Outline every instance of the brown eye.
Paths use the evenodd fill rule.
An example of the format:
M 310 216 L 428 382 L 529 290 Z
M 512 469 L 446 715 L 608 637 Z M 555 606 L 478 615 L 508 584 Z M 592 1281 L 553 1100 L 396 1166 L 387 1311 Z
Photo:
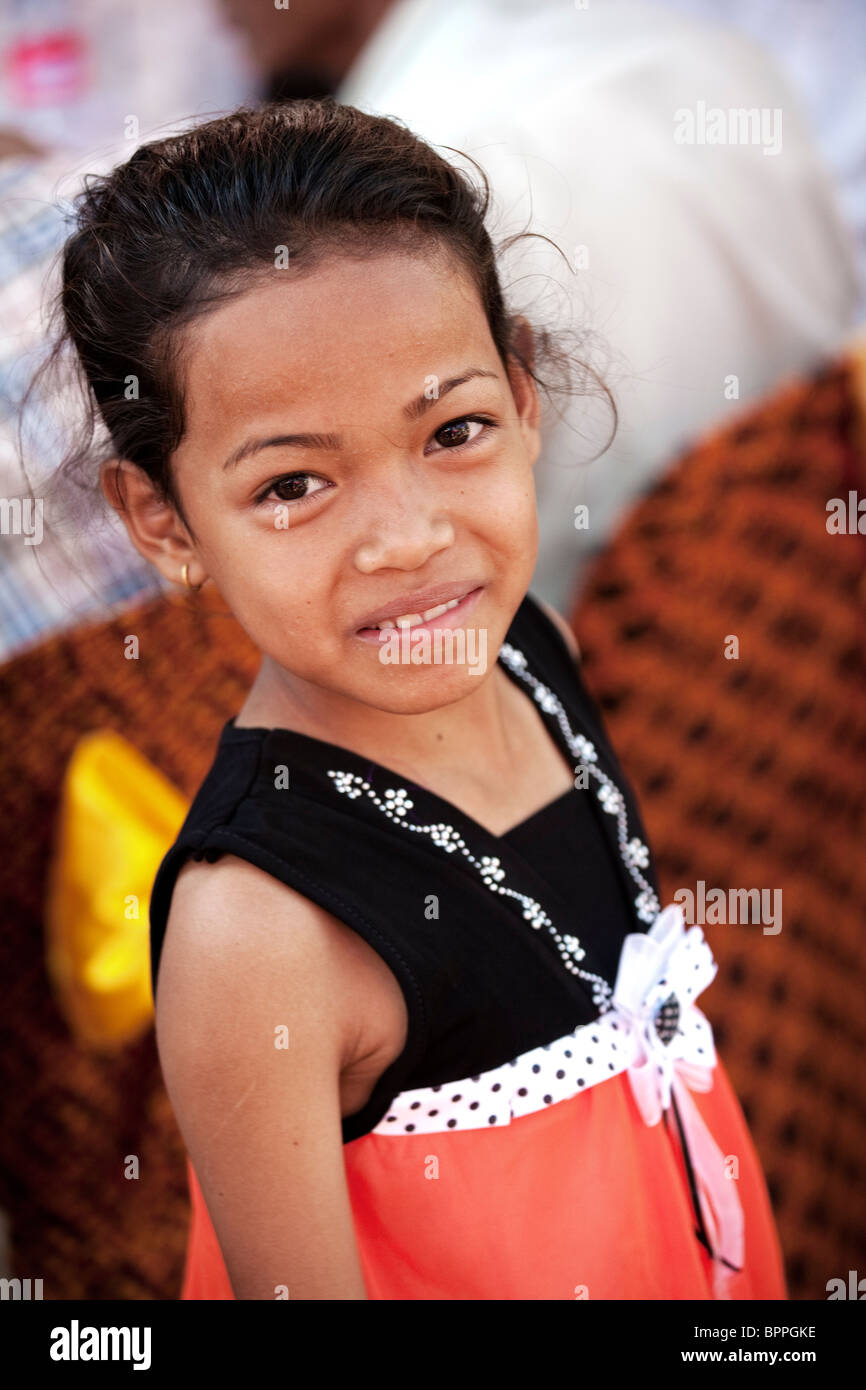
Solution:
M 302 500 L 306 495 L 307 479 L 309 475 L 301 474 L 282 479 L 273 484 L 273 492 L 278 495 L 281 501 L 289 501 Z
M 314 474 L 307 472 L 298 472 L 280 477 L 271 482 L 256 498 L 256 503 L 260 505 L 274 498 L 282 504 L 291 504 L 296 511 L 312 500 L 321 492 L 330 489 L 333 485 Z
M 458 448 L 467 444 L 474 443 L 484 431 L 495 427 L 493 422 L 481 417 L 472 416 L 458 419 L 447 423 L 438 429 L 432 438 L 446 449 Z M 471 432 L 473 425 L 477 427 L 474 433 Z
M 454 446 L 466 443 L 470 437 L 469 421 L 465 420 L 447 424 L 437 431 L 435 437 L 438 442 L 446 446 Z

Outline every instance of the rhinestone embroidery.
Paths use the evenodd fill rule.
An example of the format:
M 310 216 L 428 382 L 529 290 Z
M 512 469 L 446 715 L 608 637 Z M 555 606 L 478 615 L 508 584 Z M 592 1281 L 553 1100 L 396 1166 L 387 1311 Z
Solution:
M 546 928 L 552 936 L 566 969 L 591 984 L 594 1003 L 602 1014 L 609 1009 L 613 987 L 598 974 L 584 970 L 577 963 L 587 954 L 574 934 L 560 934 L 542 907 L 535 899 L 504 884 L 505 872 L 498 858 L 490 856 L 475 857 L 457 830 L 446 823 L 416 824 L 405 817 L 414 805 L 405 788 L 386 788 L 383 800 L 362 776 L 344 771 L 328 770 L 337 790 L 351 798 L 365 795 L 391 820 L 411 832 L 429 835 L 435 845 L 450 853 L 459 851 L 476 870 L 490 891 L 516 899 L 522 905 L 524 917 L 535 930 Z M 534 699 L 546 713 L 555 715 L 572 754 L 599 784 L 597 794 L 604 811 L 617 817 L 619 850 L 627 870 L 641 891 L 635 899 L 635 909 L 640 920 L 652 925 L 660 910 L 657 896 L 641 872 L 649 864 L 649 850 L 637 836 L 630 838 L 625 801 L 621 791 L 597 765 L 597 755 L 594 745 L 582 735 L 573 733 L 564 708 L 557 696 L 528 671 L 524 654 L 506 642 L 500 649 L 500 657 L 532 689 Z
M 405 818 L 406 811 L 414 806 L 405 789 L 387 789 L 382 799 L 360 774 L 329 770 L 328 775 L 333 779 L 338 790 L 351 797 L 366 795 L 389 819 L 411 832 L 429 835 L 435 845 L 450 853 L 459 851 L 474 868 L 490 891 L 513 898 L 521 904 L 524 918 L 535 929 L 547 928 L 554 940 L 566 968 L 591 984 L 594 1004 L 602 1010 L 608 1009 L 612 988 L 600 975 L 582 969 L 576 964 L 586 956 L 579 939 L 572 934 L 560 934 L 542 907 L 535 899 L 504 884 L 505 872 L 497 856 L 474 856 L 461 835 L 454 827 L 440 822 L 422 826 Z
M 524 654 L 505 642 L 500 651 L 500 655 L 507 665 L 533 689 L 535 698 L 544 710 L 555 715 L 572 753 L 586 770 L 587 774 L 599 783 L 597 796 L 605 811 L 617 817 L 619 850 L 624 865 L 640 891 L 634 901 L 637 916 L 641 921 L 651 925 L 661 911 L 658 899 L 651 885 L 640 871 L 649 865 L 649 848 L 637 837 L 630 838 L 625 799 L 610 777 L 597 766 L 597 755 L 594 746 L 583 736 L 573 732 L 562 704 L 553 693 L 528 671 Z

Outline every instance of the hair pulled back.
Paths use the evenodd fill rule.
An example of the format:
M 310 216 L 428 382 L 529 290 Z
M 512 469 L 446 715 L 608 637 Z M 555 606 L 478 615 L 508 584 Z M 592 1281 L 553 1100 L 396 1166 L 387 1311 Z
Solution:
M 85 403 L 83 431 L 59 467 L 56 480 L 98 495 L 100 466 L 112 458 L 127 459 L 145 471 L 158 495 L 185 517 L 172 477 L 171 457 L 183 438 L 182 348 L 184 331 L 209 307 L 249 287 L 283 255 L 295 270 L 309 269 L 331 253 L 370 254 L 396 248 L 446 251 L 466 269 L 477 290 L 500 359 L 516 358 L 548 396 L 552 388 L 572 392 L 571 372 L 577 360 L 558 346 L 557 334 L 535 328 L 533 361 L 526 361 L 514 343 L 515 317 L 507 310 L 496 261 L 508 245 L 534 232 L 520 232 L 495 249 L 485 224 L 492 194 L 485 173 L 471 158 L 479 183 L 394 119 L 371 115 L 329 97 L 246 107 L 137 148 L 130 158 L 105 174 L 88 174 L 74 203 L 73 229 L 61 250 L 62 281 L 52 315 L 62 323 L 51 353 L 30 388 L 70 350 Z M 555 367 L 558 384 L 539 375 L 541 364 Z M 100 447 L 93 442 L 100 424 L 105 428 Z

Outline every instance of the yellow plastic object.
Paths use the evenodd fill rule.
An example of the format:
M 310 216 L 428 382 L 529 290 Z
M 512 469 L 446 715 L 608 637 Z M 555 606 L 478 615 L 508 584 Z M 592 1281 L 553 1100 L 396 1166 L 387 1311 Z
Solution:
M 77 1042 L 96 1049 L 116 1051 L 142 1034 L 154 1018 L 149 957 L 149 904 L 151 888 L 160 861 L 176 837 L 190 805 L 181 793 L 123 737 L 110 731 L 96 731 L 78 740 L 64 777 L 53 861 L 49 869 L 46 904 L 46 967 L 59 1006 Z

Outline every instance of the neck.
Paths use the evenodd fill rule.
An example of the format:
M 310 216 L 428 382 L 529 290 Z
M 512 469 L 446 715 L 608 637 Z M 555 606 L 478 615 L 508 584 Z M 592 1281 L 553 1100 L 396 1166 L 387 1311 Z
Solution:
M 311 32 L 305 50 L 293 52 L 293 63 L 310 66 L 321 73 L 329 80 L 333 90 L 339 87 L 395 0 L 363 0 L 350 6 L 341 6 L 339 14 L 326 12 L 319 27 Z
M 479 750 L 483 748 L 484 776 L 478 780 L 495 782 L 513 770 L 524 744 L 524 700 L 498 662 L 493 663 L 488 674 L 472 682 L 473 688 L 464 698 L 422 713 L 403 714 L 386 711 L 301 680 L 264 655 L 259 673 L 237 719 L 238 726 L 282 727 L 344 747 L 420 781 L 414 774 L 435 764 L 456 773 L 478 767 Z

